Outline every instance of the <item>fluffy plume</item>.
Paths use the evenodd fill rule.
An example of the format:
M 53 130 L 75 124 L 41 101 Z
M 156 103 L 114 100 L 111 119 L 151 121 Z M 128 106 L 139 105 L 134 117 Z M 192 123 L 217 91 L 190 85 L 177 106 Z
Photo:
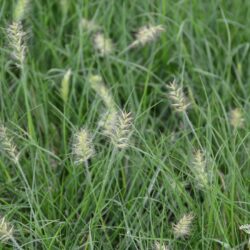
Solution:
M 23 20 L 27 14 L 28 10 L 29 12 L 30 4 L 30 0 L 18 0 L 15 6 L 14 10 L 13 19 L 15 22 L 19 22 Z
M 117 125 L 117 121 L 119 116 L 119 113 L 117 111 L 113 110 L 109 111 L 107 111 L 101 118 L 100 123 L 99 121 L 99 126 L 103 128 L 103 134 L 107 136 L 109 136 L 113 134 L 115 130 Z
M 238 108 L 234 108 L 236 109 L 231 110 L 229 117 L 230 117 L 230 122 L 231 126 L 235 128 L 235 129 L 240 128 L 242 128 L 244 125 L 244 120 L 243 115 L 240 109 Z
M 157 250 L 169 250 L 169 247 L 166 245 L 161 244 L 160 242 L 156 242 L 154 246 L 154 249 Z
M 115 103 L 112 96 L 109 92 L 108 88 L 105 85 L 101 76 L 97 75 L 94 75 L 89 77 L 89 81 L 91 85 L 91 86 L 95 91 L 102 99 L 105 105 L 108 109 L 110 111 L 115 109 Z
M 14 60 L 17 67 L 22 68 L 24 65 L 26 49 L 25 42 L 26 33 L 23 31 L 22 24 L 19 22 L 14 22 L 8 27 L 7 31 L 9 40 L 9 44 L 11 49 L 11 54 Z
M 178 223 L 173 226 L 174 233 L 176 237 L 184 237 L 189 235 L 191 230 L 191 225 L 194 218 L 193 214 L 191 213 L 184 215 L 179 221 Z
M 244 224 L 246 225 L 242 225 L 238 228 L 241 230 L 250 235 L 250 224 Z
M 183 91 L 182 87 L 179 87 L 176 82 L 175 80 L 166 87 L 169 89 L 169 93 L 168 95 L 172 102 L 172 106 L 175 110 L 177 112 L 184 112 L 189 107 L 190 103 L 188 103 L 184 94 Z
M 101 57 L 107 56 L 113 52 L 114 46 L 112 40 L 109 38 L 105 37 L 103 33 L 98 32 L 98 33 L 95 34 L 93 38 L 94 46 L 94 47 Z
M 72 153 L 73 151 L 74 160 L 75 164 L 79 165 L 77 164 L 83 163 L 89 159 L 94 156 L 95 152 L 95 149 L 94 149 L 92 136 L 90 135 L 89 131 L 84 128 L 83 128 L 74 134 L 73 138 Z
M 8 136 L 7 130 L 4 126 L 0 124 L 0 149 L 2 152 L 7 154 L 10 158 L 12 160 L 16 163 L 18 162 L 19 158 L 19 154 L 16 149 L 16 145 L 13 142 L 12 138 Z
M 1 217 L 0 220 L 0 240 L 5 241 L 9 239 L 12 239 L 13 237 L 13 233 L 14 231 L 12 226 L 10 226 L 8 222 L 7 223 L 4 217 Z
M 96 25 L 94 21 L 85 19 L 86 18 L 82 18 L 80 22 L 80 27 L 89 32 L 94 32 L 92 31 L 100 30 L 100 28 L 97 24 Z
M 133 48 L 140 46 L 143 46 L 148 43 L 152 42 L 158 38 L 161 33 L 165 31 L 164 27 L 161 25 L 154 26 L 150 25 L 148 26 L 144 26 L 139 29 L 136 34 L 136 40 L 132 42 L 132 44 L 128 47 Z
M 66 103 L 67 103 L 69 91 L 69 84 L 71 73 L 71 69 L 68 69 L 64 75 L 63 78 L 61 82 L 61 86 L 60 93 L 62 98 L 65 104 Z
M 128 147 L 128 144 L 130 136 L 132 132 L 131 130 L 132 124 L 132 118 L 131 113 L 123 112 L 117 116 L 117 118 L 116 123 L 113 129 L 113 132 L 108 136 L 111 138 L 111 142 L 113 143 L 115 147 L 120 148 L 120 149 Z M 110 132 L 106 131 L 103 133 L 107 134 Z
M 204 153 L 200 150 L 196 150 L 193 157 L 193 165 L 195 177 L 197 181 L 198 186 L 204 188 L 202 187 L 206 187 L 208 184 L 208 174 L 206 168 L 206 161 Z

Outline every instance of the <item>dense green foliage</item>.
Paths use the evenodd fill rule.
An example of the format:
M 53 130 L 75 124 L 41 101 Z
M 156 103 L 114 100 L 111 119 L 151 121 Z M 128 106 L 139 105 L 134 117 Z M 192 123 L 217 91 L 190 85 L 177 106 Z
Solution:
M 16 67 L 11 56 L 12 49 L 7 34 L 7 29 L 12 22 L 16 0 L 0 0 L 0 118 L 20 153 L 19 162 L 14 162 L 2 146 L 0 161 L 0 213 L 13 225 L 16 244 L 25 249 L 155 249 L 155 243 L 159 242 L 173 249 L 247 249 L 248 235 L 239 229 L 239 225 L 250 224 L 250 117 L 248 112 L 250 107 L 250 69 L 249 65 L 250 1 L 239 0 L 231 1 L 213 0 L 209 1 L 167 0 L 35 0 L 31 1 L 22 21 L 24 29 L 27 33 L 25 62 L 22 68 Z M 118 108 L 131 112 L 133 117 L 133 134 L 126 149 L 117 149 L 103 133 L 99 125 L 100 116 L 106 111 L 101 98 L 90 86 L 89 75 L 101 75 Z M 72 139 L 77 130 L 86 127 L 94 136 L 95 155 L 84 164 L 76 165 L 72 156 Z M 94 50 L 92 33 L 86 31 L 80 24 L 82 18 L 94 21 L 115 44 L 115 52 L 102 58 Z M 133 40 L 137 29 L 146 24 L 163 25 L 166 30 L 157 40 L 142 47 L 125 50 Z M 175 112 L 168 96 L 167 84 L 175 78 L 191 104 L 186 113 Z M 198 149 L 203 151 L 209 180 L 205 188 L 194 173 L 195 160 L 194 155 Z M 194 217 L 188 237 L 178 237 L 173 234 L 173 227 L 183 215 L 193 213 Z M 68 98 L 62 99 L 60 90 L 62 78 L 68 69 L 72 69 Z M 241 111 L 244 119 L 244 126 L 234 127 L 230 124 L 230 111 L 236 108 Z M 13 241 L 2 242 L 1 249 L 12 249 Z

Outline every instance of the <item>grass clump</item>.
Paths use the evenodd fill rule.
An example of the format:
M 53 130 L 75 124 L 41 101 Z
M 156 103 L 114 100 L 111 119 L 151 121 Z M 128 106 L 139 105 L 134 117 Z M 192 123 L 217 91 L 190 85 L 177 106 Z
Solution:
M 0 6 L 0 42 L 1 46 L 0 61 L 0 121 L 0 185 L 1 213 L 0 226 L 0 249 L 189 249 L 247 249 L 249 245 L 250 202 L 249 183 L 250 176 L 249 99 L 249 39 L 250 35 L 248 13 L 250 2 L 241 0 L 229 1 L 155 1 L 148 0 L 128 1 L 64 1 L 2 0 Z

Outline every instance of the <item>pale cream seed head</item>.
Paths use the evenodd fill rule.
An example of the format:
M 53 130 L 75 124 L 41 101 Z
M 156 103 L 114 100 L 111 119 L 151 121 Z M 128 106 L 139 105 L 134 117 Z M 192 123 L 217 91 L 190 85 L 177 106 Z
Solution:
M 7 129 L 4 125 L 0 125 L 0 150 L 4 153 L 9 156 L 9 157 L 14 163 L 18 163 L 19 159 L 19 154 L 16 148 L 17 148 L 15 144 L 14 145 L 13 140 L 8 134 Z
M 245 233 L 250 235 L 250 224 L 244 224 L 246 225 L 242 225 L 238 228 L 241 230 L 245 232 Z
M 206 158 L 204 153 L 200 150 L 196 150 L 194 153 L 193 158 L 193 165 L 194 173 L 197 183 L 198 186 L 203 188 L 207 186 L 209 181 L 208 179 L 208 175 L 206 167 Z
M 243 128 L 244 126 L 244 119 L 243 114 L 241 110 L 242 109 L 236 108 L 232 110 L 231 109 L 229 117 L 230 119 L 230 123 L 232 127 L 236 129 L 239 128 Z
M 97 75 L 93 75 L 89 77 L 89 81 L 92 88 L 102 99 L 105 105 L 108 109 L 108 112 L 112 112 L 112 111 L 116 110 L 116 106 L 112 96 L 110 93 L 109 89 L 105 86 L 104 82 L 101 76 Z
M 143 46 L 147 44 L 148 43 L 152 42 L 158 38 L 161 33 L 165 31 L 165 28 L 161 25 L 154 26 L 151 25 L 140 27 L 136 34 L 136 38 L 135 41 L 129 46 L 132 48 L 140 46 Z
M 103 33 L 99 32 L 98 32 L 93 36 L 94 47 L 101 57 L 107 56 L 108 55 L 112 53 L 114 49 L 114 47 L 113 43 L 111 39 L 106 37 Z
M 154 249 L 155 250 L 169 250 L 169 247 L 166 245 L 162 244 L 159 242 L 155 242 Z
M 69 92 L 69 88 L 71 73 L 72 75 L 71 69 L 68 69 L 64 75 L 62 80 L 61 83 L 61 87 L 60 92 L 62 100 L 63 98 L 64 103 L 67 103 Z
M 100 28 L 94 21 L 85 19 L 86 18 L 82 18 L 80 22 L 80 27 L 89 32 L 91 32 L 95 31 L 100 30 Z
M 189 236 L 191 231 L 191 227 L 194 217 L 195 216 L 191 213 L 187 214 L 185 214 L 179 221 L 178 223 L 173 226 L 174 234 L 177 238 L 182 237 Z
M 73 135 L 73 140 L 72 151 L 74 159 L 74 163 L 77 165 L 85 162 L 89 159 L 93 157 L 95 153 L 95 151 L 93 143 L 93 139 L 91 135 L 87 129 L 83 128 L 82 128 Z
M 11 50 L 11 54 L 15 63 L 17 67 L 22 68 L 23 68 L 25 59 L 26 51 L 26 47 L 25 42 L 26 38 L 26 34 L 23 30 L 22 24 L 19 22 L 14 22 L 8 27 L 7 32 L 9 41 L 9 45 Z
M 14 237 L 13 236 L 14 231 L 13 227 L 9 225 L 10 224 L 6 221 L 5 217 L 1 217 L 0 220 L 0 239 L 3 241 L 5 241 Z
M 26 16 L 29 10 L 30 6 L 30 0 L 17 0 L 14 10 L 13 14 L 13 18 L 15 22 L 19 22 L 23 20 Z
M 131 113 L 124 112 L 122 111 L 117 117 L 116 124 L 114 128 L 113 133 L 110 135 L 111 141 L 117 149 L 124 149 L 128 147 L 129 145 L 129 140 L 132 133 L 132 117 Z
M 172 102 L 172 106 L 176 112 L 185 112 L 190 105 L 189 101 L 188 103 L 186 97 L 184 94 L 182 87 L 179 87 L 176 82 L 175 79 L 174 81 L 170 83 L 167 87 L 169 90 L 168 96 L 169 98 Z

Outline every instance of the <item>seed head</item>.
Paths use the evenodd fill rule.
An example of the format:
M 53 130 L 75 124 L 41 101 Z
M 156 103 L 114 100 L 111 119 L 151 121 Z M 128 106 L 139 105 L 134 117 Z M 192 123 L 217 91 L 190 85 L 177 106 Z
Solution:
M 202 187 L 202 188 L 207 186 L 208 184 L 208 174 L 206 168 L 206 161 L 204 153 L 200 150 L 198 150 L 194 153 L 193 160 L 193 165 L 195 177 L 197 181 L 198 186 Z
M 119 113 L 116 111 L 114 110 L 110 110 L 112 111 L 107 111 L 101 118 L 100 123 L 99 121 L 99 126 L 103 128 L 103 134 L 110 137 L 114 132 L 116 128 L 117 124 L 118 116 L 119 118 Z
M 112 134 L 109 135 L 111 139 L 111 141 L 114 145 L 116 147 L 120 149 L 123 149 L 128 147 L 129 138 L 130 138 L 132 131 L 131 132 L 132 122 L 132 118 L 131 113 L 123 112 L 122 112 L 114 119 L 116 119 L 116 123 L 113 130 Z M 104 132 L 107 134 L 110 132 L 106 131 Z
M 98 33 L 95 34 L 93 39 L 94 43 L 94 47 L 101 57 L 107 56 L 113 52 L 114 46 L 112 40 L 109 38 L 105 37 L 103 33 L 98 32 Z
M 184 215 L 179 221 L 178 223 L 173 226 L 174 233 L 176 237 L 184 237 L 190 235 L 190 230 L 192 222 L 194 218 L 193 214 L 191 213 Z
M 8 155 L 10 159 L 16 163 L 18 162 L 19 158 L 19 154 L 16 149 L 16 145 L 13 142 L 12 138 L 10 137 L 9 136 L 6 127 L 5 127 L 2 125 L 0 125 L 0 150 Z
M 95 152 L 94 146 L 93 145 L 93 141 L 92 137 L 88 131 L 84 127 L 74 134 L 73 139 L 72 152 L 74 157 L 74 161 L 76 165 L 83 163 L 89 159 L 94 156 Z
M 11 54 L 15 63 L 17 67 L 22 68 L 23 68 L 25 59 L 26 48 L 25 44 L 25 40 L 26 34 L 23 30 L 22 25 L 20 22 L 13 22 L 8 28 L 7 30 L 10 48 L 11 50 Z
M 166 245 L 161 244 L 160 242 L 156 242 L 154 248 L 154 250 L 169 250 L 169 247 Z
M 69 84 L 71 73 L 71 69 L 68 69 L 64 75 L 62 80 L 61 83 L 61 88 L 60 93 L 62 98 L 65 104 L 66 102 L 67 104 L 69 89 Z
M 139 46 L 143 46 L 154 41 L 158 38 L 161 33 L 165 31 L 164 27 L 161 25 L 154 26 L 150 25 L 146 26 L 144 26 L 139 29 L 136 34 L 136 40 L 131 43 L 130 48 L 134 48 Z
M 92 31 L 100 30 L 100 28 L 94 21 L 85 19 L 86 18 L 82 18 L 80 22 L 80 27 L 89 32 L 94 32 Z
M 239 108 L 234 108 L 236 109 L 231 110 L 230 115 L 230 123 L 235 129 L 240 128 L 242 128 L 244 125 L 244 118 L 242 112 Z
M 7 223 L 4 217 L 1 217 L 0 220 L 0 240 L 5 241 L 9 239 L 13 238 L 13 234 L 14 230 L 12 226 L 10 226 L 8 222 Z
M 115 103 L 112 96 L 109 92 L 108 88 L 105 85 L 101 76 L 97 75 L 94 75 L 89 77 L 89 81 L 91 85 L 91 86 L 95 91 L 102 99 L 105 105 L 108 109 L 110 111 L 114 110 L 115 108 Z
M 179 87 L 176 82 L 175 80 L 166 87 L 169 89 L 169 93 L 168 95 L 172 102 L 172 106 L 175 110 L 177 112 L 182 112 L 186 111 L 186 110 L 190 105 L 190 103 L 188 103 L 184 94 L 183 91 L 182 87 Z
M 245 233 L 250 235 L 250 224 L 244 224 L 246 225 L 242 225 L 238 228 L 241 230 L 245 232 Z
M 13 18 L 15 22 L 19 22 L 23 20 L 27 14 L 28 10 L 29 12 L 30 4 L 30 0 L 17 0 L 17 2 L 15 6 L 13 17 Z

